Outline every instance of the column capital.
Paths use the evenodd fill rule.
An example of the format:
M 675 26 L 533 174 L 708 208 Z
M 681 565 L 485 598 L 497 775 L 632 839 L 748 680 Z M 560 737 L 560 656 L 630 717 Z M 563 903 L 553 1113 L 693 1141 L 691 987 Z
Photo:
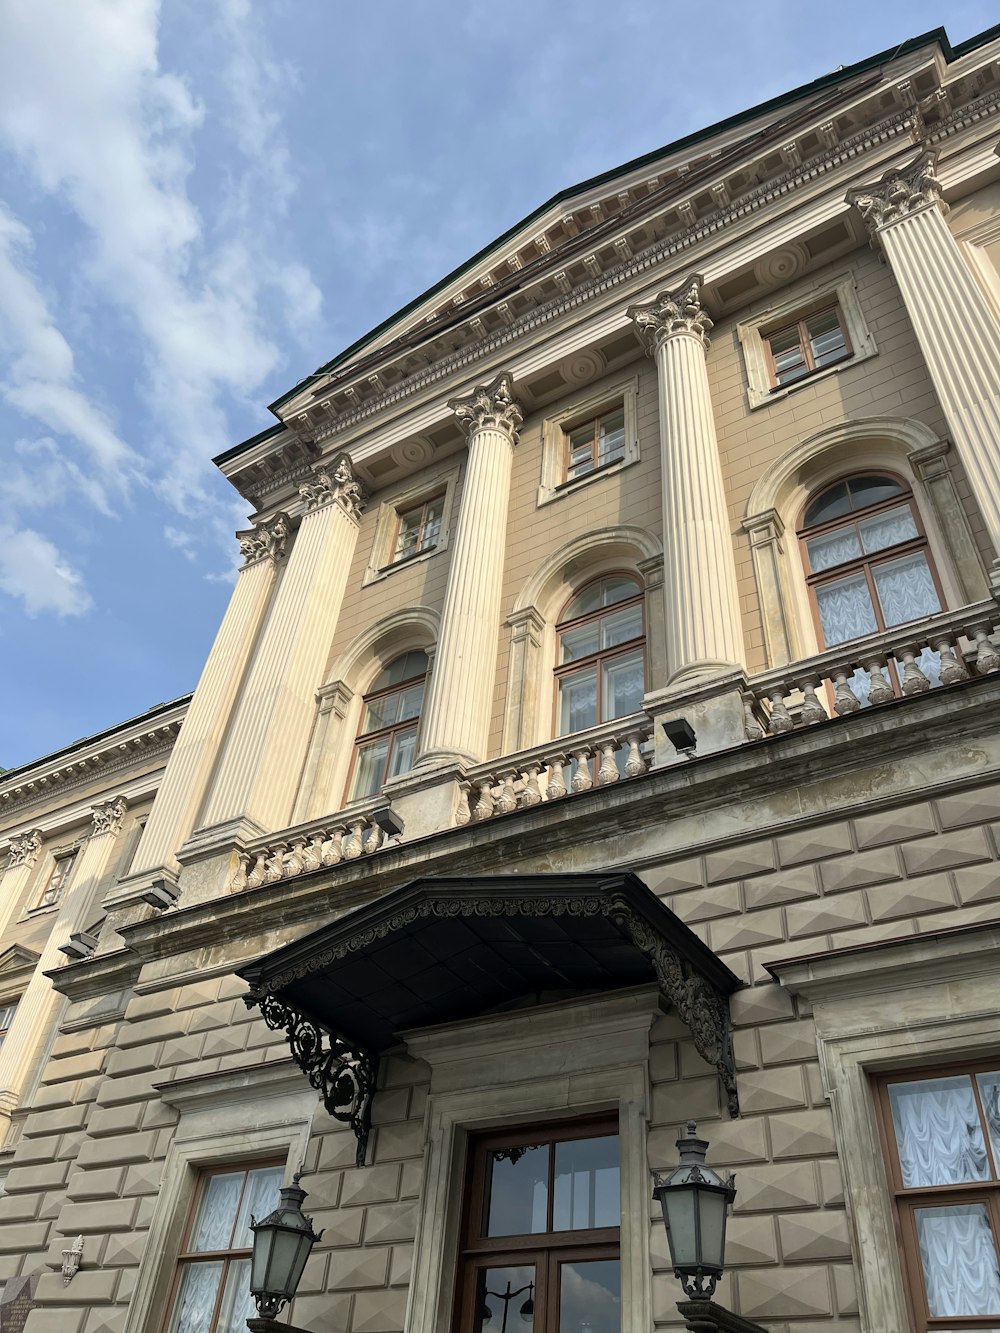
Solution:
M 115 835 L 120 831 L 128 808 L 128 803 L 124 795 L 96 804 L 92 809 L 92 837 L 108 834 Z
M 351 518 L 359 520 L 369 497 L 356 477 L 349 457 L 345 453 L 337 459 L 332 472 L 323 467 L 313 470 L 313 480 L 300 486 L 299 493 L 305 502 L 307 512 L 321 508 L 333 502 L 338 503 Z
M 43 838 L 41 830 L 35 829 L 10 839 L 8 868 L 24 866 L 29 868 L 34 865 L 42 846 Z
M 244 561 L 244 568 L 264 559 L 276 561 L 283 557 L 291 525 L 289 517 L 286 513 L 281 512 L 268 521 L 259 523 L 250 529 L 238 531 L 236 535 Z
M 649 355 L 653 356 L 668 339 L 675 336 L 690 336 L 698 338 L 707 352 L 709 345 L 708 333 L 714 324 L 702 304 L 700 294 L 703 280 L 700 274 L 693 274 L 675 290 L 661 292 L 653 302 L 629 306 L 625 314 L 632 320 Z
M 522 408 L 513 395 L 513 376 L 508 372 L 501 372 L 489 385 L 476 387 L 470 396 L 450 400 L 447 405 L 457 418 L 460 425 L 466 435 L 470 436 L 477 431 L 486 428 L 498 430 L 507 436 L 513 445 L 517 443 L 519 428 L 523 419 Z
M 928 151 L 923 153 L 906 167 L 890 169 L 874 184 L 849 190 L 845 198 L 849 204 L 857 207 L 875 243 L 879 231 L 921 209 L 934 205 L 944 207 L 940 182 L 935 174 L 936 154 Z

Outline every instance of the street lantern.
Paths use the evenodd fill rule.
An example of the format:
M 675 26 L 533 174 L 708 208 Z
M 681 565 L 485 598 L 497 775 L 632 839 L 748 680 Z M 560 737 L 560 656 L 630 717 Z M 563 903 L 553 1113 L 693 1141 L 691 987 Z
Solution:
M 305 1217 L 300 1208 L 307 1194 L 299 1185 L 300 1174 L 296 1172 L 291 1185 L 281 1188 L 278 1207 L 261 1221 L 251 1218 L 253 1237 L 250 1288 L 261 1317 L 273 1318 L 294 1296 L 313 1245 L 324 1233 L 314 1233 L 312 1219 Z
M 704 1162 L 709 1141 L 697 1137 L 697 1124 L 690 1120 L 687 1124 L 687 1136 L 676 1140 L 681 1162 L 664 1181 L 657 1173 L 654 1196 L 660 1204 L 668 1241 L 674 1274 L 682 1280 L 685 1293 L 692 1299 L 710 1299 L 724 1268 L 726 1220 L 729 1208 L 735 1197 L 735 1175 L 724 1180 Z

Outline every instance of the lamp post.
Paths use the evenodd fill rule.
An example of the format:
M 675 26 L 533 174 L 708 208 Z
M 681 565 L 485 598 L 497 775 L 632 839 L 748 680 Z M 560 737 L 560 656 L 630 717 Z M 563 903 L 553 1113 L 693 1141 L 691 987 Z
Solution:
M 681 1279 L 688 1300 L 677 1303 L 690 1333 L 708 1333 L 712 1329 L 724 1333 L 763 1333 L 762 1327 L 731 1312 L 711 1299 L 724 1270 L 726 1225 L 729 1210 L 735 1198 L 735 1175 L 724 1179 L 706 1164 L 707 1140 L 698 1137 L 696 1122 L 687 1121 L 687 1135 L 676 1140 L 681 1162 L 665 1179 L 655 1172 L 654 1197 L 661 1207 L 674 1275 Z
M 285 1304 L 293 1299 L 312 1247 L 324 1234 L 314 1232 L 311 1219 L 303 1214 L 301 1206 L 307 1194 L 299 1185 L 300 1174 L 296 1172 L 291 1185 L 281 1188 L 278 1207 L 261 1221 L 252 1218 L 253 1246 L 251 1262 L 250 1289 L 258 1309 L 258 1318 L 246 1321 L 252 1333 L 265 1333 L 271 1329 L 281 1329 L 287 1333 L 291 1326 L 275 1324 L 274 1320 Z

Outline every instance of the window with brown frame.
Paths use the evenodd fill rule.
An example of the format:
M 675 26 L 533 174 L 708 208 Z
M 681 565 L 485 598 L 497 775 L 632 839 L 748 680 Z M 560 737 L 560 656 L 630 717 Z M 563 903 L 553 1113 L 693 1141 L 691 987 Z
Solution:
M 398 511 L 396 528 L 392 545 L 391 565 L 400 562 L 436 547 L 440 533 L 446 495 L 442 493 L 433 496 L 414 506 Z
M 876 1078 L 875 1089 L 913 1326 L 918 1331 L 965 1329 L 995 1330 L 1000 1322 L 1000 1062 L 994 1061 L 917 1071 L 898 1072 Z
M 0 1045 L 1 1047 L 9 1031 L 12 1022 L 16 1013 L 18 1001 L 14 1000 L 5 1004 L 0 1005 Z
M 619 1333 L 621 1300 L 620 1251 L 621 1214 L 618 1127 L 616 1118 L 580 1120 L 484 1135 L 471 1140 L 463 1214 L 461 1254 L 456 1294 L 454 1333 L 601 1333 Z
M 56 858 L 36 905 L 36 909 L 56 906 L 61 900 L 68 879 L 72 871 L 79 853 L 79 849 L 75 849 Z
M 564 428 L 563 435 L 565 446 L 565 482 L 571 482 L 579 478 L 623 460 L 625 456 L 625 415 L 624 406 L 618 406 L 590 420 L 569 428 Z
M 853 353 L 845 321 L 839 306 L 835 304 L 804 316 L 795 321 L 761 335 L 766 353 L 772 390 L 779 389 L 850 357 Z
M 251 1216 L 261 1219 L 276 1207 L 284 1172 L 284 1164 L 270 1163 L 213 1168 L 202 1173 L 185 1231 L 162 1333 L 243 1333 L 247 1320 L 256 1313 L 249 1286 L 252 1247 Z
M 428 666 L 426 654 L 421 651 L 411 651 L 394 660 L 377 676 L 364 698 L 362 716 L 356 743 L 348 789 L 348 800 L 359 800 L 376 794 L 388 780 L 408 771 L 414 764 L 417 731 Z
M 599 578 L 582 588 L 567 605 L 558 624 L 558 663 L 555 669 L 557 735 L 568 735 L 639 710 L 645 689 L 645 654 L 643 592 L 635 577 L 617 574 Z

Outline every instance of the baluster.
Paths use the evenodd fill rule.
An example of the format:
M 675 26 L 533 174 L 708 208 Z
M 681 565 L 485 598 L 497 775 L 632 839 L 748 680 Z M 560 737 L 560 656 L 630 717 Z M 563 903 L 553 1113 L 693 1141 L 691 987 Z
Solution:
M 364 839 L 363 849 L 366 854 L 371 854 L 378 851 L 382 843 L 382 831 L 378 824 L 373 819 L 369 819 L 368 824 L 368 832 Z
M 230 888 L 230 892 L 240 892 L 247 888 L 248 876 L 251 860 L 250 855 L 244 852 L 240 852 L 238 857 L 239 865 L 237 870 L 234 875 Z
M 473 820 L 480 821 L 488 819 L 494 814 L 494 802 L 492 794 L 492 788 L 493 782 L 491 777 L 478 780 L 475 785 L 478 791 L 478 795 L 472 811 Z
M 287 849 L 287 843 L 278 843 L 271 850 L 265 864 L 265 883 L 272 883 L 280 881 L 284 876 L 284 856 Z
M 869 700 L 870 704 L 877 705 L 890 701 L 895 697 L 890 683 L 882 672 L 885 662 L 884 655 L 865 657 L 861 664 L 870 677 Z
M 467 825 L 471 819 L 469 800 L 472 785 L 467 782 L 460 782 L 455 814 L 455 822 L 457 826 Z
M 322 864 L 322 853 L 324 837 L 321 831 L 312 833 L 304 858 L 304 870 L 311 871 L 318 869 Z
M 502 773 L 500 791 L 496 803 L 496 812 L 502 814 L 509 813 L 517 809 L 517 798 L 514 783 L 517 775 L 515 770 L 507 770 Z
M 567 762 L 566 754 L 559 753 L 546 760 L 550 775 L 546 790 L 548 800 L 558 799 L 567 795 L 567 790 L 564 773 L 564 768 Z
M 636 777 L 644 773 L 646 769 L 645 761 L 641 751 L 641 743 L 644 738 L 642 733 L 631 733 L 625 739 L 629 748 L 629 752 L 624 765 L 625 776 L 629 778 Z
M 343 857 L 342 843 L 345 831 L 341 828 L 335 828 L 329 831 L 323 843 L 322 862 L 323 866 L 331 866 L 339 863 Z
M 590 746 L 583 746 L 571 752 L 576 763 L 576 767 L 572 777 L 571 784 L 572 790 L 577 793 L 589 790 L 594 786 L 589 763 L 592 753 Z
M 305 862 L 306 838 L 299 836 L 293 839 L 291 849 L 285 860 L 284 869 L 284 877 L 289 878 L 296 876 L 302 872 Z
M 524 784 L 521 798 L 523 805 L 527 807 L 534 806 L 541 803 L 543 799 L 539 783 L 539 777 L 541 766 L 538 762 L 532 762 L 524 766 Z
M 618 781 L 620 777 L 615 755 L 617 744 L 616 738 L 609 738 L 600 744 L 600 750 L 602 757 L 597 779 L 599 785 L 609 785 Z
M 989 625 L 982 624 L 973 628 L 972 632 L 976 645 L 976 673 L 983 675 L 988 674 L 1000 668 L 1000 653 L 989 637 Z
M 757 717 L 754 708 L 754 701 L 746 698 L 743 703 L 744 717 L 744 730 L 747 741 L 756 741 L 762 739 L 766 734 L 764 729 Z
M 969 679 L 969 673 L 963 662 L 959 660 L 952 637 L 935 637 L 931 642 L 931 647 L 939 655 L 940 663 L 939 677 L 942 684 L 949 685 Z
M 342 855 L 345 860 L 357 859 L 363 852 L 363 838 L 365 823 L 364 819 L 355 819 L 349 825 L 349 831 L 342 844 Z
M 843 716 L 855 713 L 861 709 L 861 703 L 854 691 L 851 684 L 853 673 L 850 668 L 838 669 L 834 672 L 834 709 L 838 716 Z
M 771 710 L 768 726 L 769 733 L 775 735 L 789 732 L 794 729 L 794 723 L 784 703 L 784 688 L 778 688 L 770 694 Z
M 830 720 L 826 709 L 818 697 L 816 688 L 821 682 L 819 677 L 804 678 L 798 685 L 804 696 L 801 712 L 802 719 L 809 725 Z
M 248 876 L 246 887 L 250 889 L 259 887 L 266 882 L 266 867 L 267 853 L 266 849 L 258 849 L 255 855 L 253 867 Z
M 897 661 L 902 660 L 901 687 L 903 694 L 908 696 L 925 692 L 930 689 L 930 683 L 927 677 L 916 663 L 916 650 L 911 646 L 898 649 L 896 653 Z

